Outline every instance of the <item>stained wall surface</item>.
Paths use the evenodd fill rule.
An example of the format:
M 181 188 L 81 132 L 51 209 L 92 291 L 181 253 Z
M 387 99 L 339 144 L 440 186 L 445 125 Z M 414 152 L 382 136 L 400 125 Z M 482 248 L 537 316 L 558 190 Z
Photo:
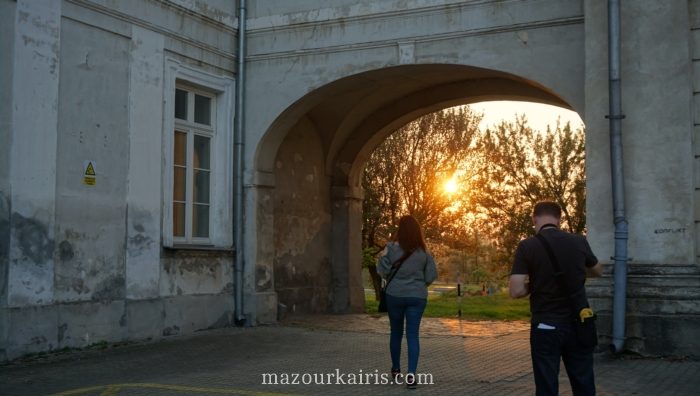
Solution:
M 160 337 L 231 325 L 234 305 L 230 202 L 231 170 L 212 169 L 217 200 L 228 202 L 213 208 L 212 230 L 223 229 L 207 249 L 190 246 L 178 248 L 164 242 L 163 234 L 169 232 L 163 209 L 172 198 L 172 189 L 166 192 L 163 172 L 172 166 L 170 148 L 165 147 L 173 131 L 166 128 L 164 104 L 174 92 L 165 92 L 194 70 L 225 89 L 233 87 L 233 6 L 228 2 L 210 3 L 206 9 L 185 2 L 1 1 L 2 53 L 0 72 L 0 89 L 11 104 L 0 109 L 0 299 L 0 359 L 5 360 L 27 353 L 70 347 L 84 347 L 95 343 Z M 85 181 L 87 162 L 94 173 L 91 184 Z M 232 130 L 223 127 L 221 141 L 229 141 Z M 225 98 L 226 92 L 214 92 L 216 98 Z M 231 161 L 219 156 L 223 166 Z

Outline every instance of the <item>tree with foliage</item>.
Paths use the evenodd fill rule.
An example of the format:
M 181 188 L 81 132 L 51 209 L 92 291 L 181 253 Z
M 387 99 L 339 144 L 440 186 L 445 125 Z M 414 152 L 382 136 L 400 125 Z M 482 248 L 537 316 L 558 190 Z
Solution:
M 465 106 L 428 114 L 406 125 L 388 137 L 372 154 L 365 167 L 362 183 L 365 194 L 363 205 L 363 246 L 368 254 L 380 251 L 394 232 L 400 215 L 412 214 L 422 226 L 428 241 L 449 242 L 458 244 L 462 239 L 458 237 L 465 234 L 465 228 L 460 226 L 465 208 L 454 199 L 465 191 L 456 191 L 451 197 L 443 188 L 445 182 L 452 178 L 465 178 L 465 159 L 470 157 L 479 132 L 478 126 L 482 116 Z M 365 264 L 372 274 L 376 292 L 380 281 L 373 266 L 367 259 Z M 457 187 L 465 185 L 456 180 Z
M 376 256 L 391 238 L 399 217 L 405 214 L 412 214 L 423 227 L 427 241 L 434 252 L 443 255 L 448 268 L 456 269 L 472 280 L 505 279 L 517 242 L 532 233 L 530 214 L 534 203 L 543 200 L 552 200 L 560 204 L 563 212 L 562 227 L 573 233 L 585 232 L 585 142 L 583 129 L 572 129 L 570 125 L 557 125 L 544 131 L 534 131 L 527 123 L 526 116 L 517 116 L 514 122 L 504 122 L 483 132 L 477 129 L 483 115 L 475 113 L 466 105 L 429 114 L 410 123 L 393 133 L 374 151 L 365 167 L 362 183 L 365 194 L 363 205 L 363 261 L 373 278 L 375 292 L 379 292 L 380 279 L 376 273 Z M 451 178 L 456 190 L 449 194 L 443 186 Z M 488 252 L 489 261 L 477 261 L 480 252 Z M 475 268 L 467 268 L 469 259 L 473 260 Z
M 494 129 L 489 129 L 479 137 L 477 149 L 480 167 L 473 185 L 475 205 L 481 214 L 478 226 L 489 232 L 491 238 L 502 250 L 504 258 L 509 261 L 519 240 L 532 234 L 531 211 L 534 204 L 542 200 L 553 200 L 562 207 L 562 227 L 570 232 L 583 233 L 585 228 L 585 142 L 583 129 L 572 129 L 568 123 L 562 127 L 558 122 L 553 131 L 548 127 L 546 132 L 536 131 L 529 127 L 525 116 L 518 116 L 515 122 L 503 122 Z

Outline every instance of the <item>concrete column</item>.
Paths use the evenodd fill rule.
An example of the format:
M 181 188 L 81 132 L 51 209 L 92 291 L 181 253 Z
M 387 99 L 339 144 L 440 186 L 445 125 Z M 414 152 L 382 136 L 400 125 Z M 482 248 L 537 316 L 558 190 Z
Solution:
M 364 310 L 364 291 L 362 285 L 361 271 L 362 265 L 362 244 L 361 240 L 362 222 L 362 199 L 363 195 L 361 189 L 356 187 L 332 187 L 331 191 L 332 237 L 331 256 L 333 297 L 331 309 L 335 313 L 358 313 Z
M 622 122 L 626 207 L 629 224 L 629 255 L 633 260 L 628 263 L 626 302 L 626 348 L 643 354 L 697 355 L 700 348 L 695 335 L 700 332 L 698 268 L 695 263 L 695 229 L 693 225 L 693 196 L 692 107 L 693 79 L 691 58 L 692 36 L 688 15 L 689 2 L 658 2 L 651 0 L 621 2 L 622 46 L 622 110 L 626 117 Z M 613 250 L 613 230 L 608 119 L 608 80 L 607 11 L 605 2 L 584 2 L 586 45 L 585 107 L 587 170 L 587 215 L 588 239 L 599 260 L 609 263 Z M 598 329 L 602 346 L 608 343 L 611 330 L 613 278 L 608 275 L 586 283 L 589 300 L 598 314 Z
M 686 264 L 695 262 L 693 186 L 692 119 L 692 84 L 688 2 L 658 2 L 649 0 L 622 3 L 622 72 L 622 110 L 626 117 L 622 122 L 623 148 L 627 216 L 629 223 L 629 254 L 637 264 Z M 608 123 L 608 97 L 607 10 L 605 2 L 584 2 L 586 42 L 585 119 L 586 127 L 588 238 L 598 257 L 604 262 L 613 254 L 613 230 Z
M 164 41 L 162 35 L 134 26 L 132 32 L 130 75 L 129 118 L 129 158 L 127 204 L 126 273 L 127 299 L 144 299 L 158 297 L 159 291 L 161 232 L 161 194 L 162 162 L 160 156 L 153 154 L 161 152 L 163 147 L 161 130 L 163 126 L 162 106 L 155 106 L 163 101 L 163 51 Z
M 54 300 L 54 256 L 56 173 L 61 2 L 48 0 L 19 0 L 14 6 L 2 5 L 0 12 L 10 11 L 0 21 L 3 37 L 8 27 L 14 29 L 0 43 L 3 54 L 1 83 L 6 82 L 0 92 L 5 97 L 0 144 L 0 164 L 3 168 L 0 179 L 0 257 L 0 289 L 2 293 L 0 315 L 0 360 L 14 358 L 17 354 L 52 349 L 57 343 L 57 310 L 51 305 Z M 7 25 L 3 24 L 9 18 L 13 20 Z
M 11 106 L 0 106 L 0 132 L 0 154 L 0 362 L 6 359 L 7 330 L 9 325 L 7 309 L 5 309 L 7 301 L 7 281 L 9 260 L 10 224 L 10 184 L 9 159 L 11 148 L 11 140 L 12 118 L 13 114 Z M 0 3 L 0 53 L 7 54 L 14 54 L 15 22 L 15 2 L 4 1 Z M 0 96 L 12 104 L 13 56 L 1 56 L 0 61 Z
M 129 157 L 126 200 L 127 204 L 125 270 L 127 328 L 130 337 L 139 338 L 156 337 L 162 333 L 165 309 L 159 300 L 161 267 L 160 257 L 161 247 L 162 196 L 160 183 L 163 174 L 161 157 L 155 154 L 163 151 L 163 108 L 159 104 L 163 102 L 164 36 L 133 25 L 130 52 L 129 139 Z
M 274 288 L 274 230 L 273 226 L 274 214 L 274 201 L 272 195 L 275 183 L 273 174 L 265 172 L 255 172 L 248 175 L 245 187 L 245 247 L 244 290 L 244 312 L 249 316 L 250 324 L 259 324 L 272 323 L 277 320 L 277 294 Z
M 10 163 L 11 206 L 8 287 L 8 306 L 44 305 L 52 303 L 54 298 L 54 241 L 58 107 L 60 30 L 61 22 L 61 2 L 48 0 L 37 1 L 25 0 L 17 2 L 16 9 L 13 77 L 12 82 L 12 117 Z

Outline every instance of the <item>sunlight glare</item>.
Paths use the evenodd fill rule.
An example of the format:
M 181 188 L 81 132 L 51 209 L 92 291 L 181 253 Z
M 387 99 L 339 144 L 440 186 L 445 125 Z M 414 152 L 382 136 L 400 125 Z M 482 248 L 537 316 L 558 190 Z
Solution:
M 458 186 L 457 182 L 454 177 L 453 177 L 444 184 L 444 188 L 445 190 L 448 194 L 452 194 L 456 192 L 458 190 Z

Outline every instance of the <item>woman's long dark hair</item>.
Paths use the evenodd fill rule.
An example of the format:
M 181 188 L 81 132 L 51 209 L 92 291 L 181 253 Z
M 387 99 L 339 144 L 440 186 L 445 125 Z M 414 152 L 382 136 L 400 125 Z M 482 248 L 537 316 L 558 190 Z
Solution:
M 420 226 L 417 221 L 413 216 L 407 215 L 400 218 L 397 234 L 397 240 L 402 249 L 406 252 L 412 252 L 419 247 L 426 251 L 426 246 Z

